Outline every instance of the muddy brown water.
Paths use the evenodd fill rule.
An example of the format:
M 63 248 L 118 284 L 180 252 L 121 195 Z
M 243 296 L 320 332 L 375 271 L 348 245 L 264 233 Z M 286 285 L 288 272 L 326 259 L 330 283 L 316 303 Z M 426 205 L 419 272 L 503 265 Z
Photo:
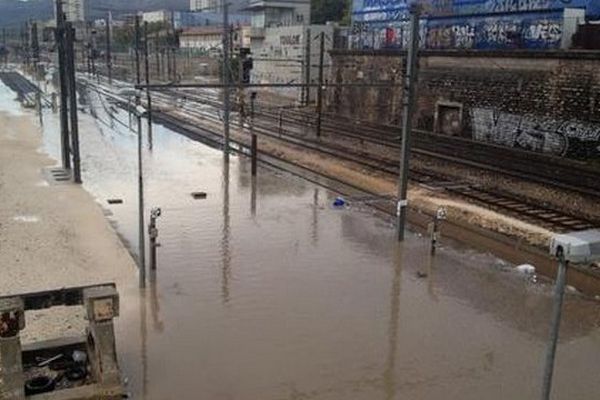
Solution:
M 434 259 L 429 256 L 427 240 L 411 232 L 404 244 L 397 244 L 391 219 L 357 203 L 341 210 L 331 207 L 336 194 L 281 172 L 260 167 L 258 180 L 250 179 L 250 163 L 233 155 L 227 163 L 221 152 L 156 126 L 152 153 L 145 149 L 146 216 L 152 206 L 160 206 L 158 264 L 156 279 L 143 293 L 135 288 L 121 288 L 122 308 L 117 330 L 121 366 L 133 398 L 147 399 L 530 399 L 539 396 L 543 356 L 548 334 L 552 287 L 543 281 L 536 283 L 513 271 L 512 266 L 496 257 L 460 246 L 444 243 Z M 94 194 L 123 239 L 136 251 L 136 136 L 126 129 L 127 115 L 121 112 L 113 127 L 101 103 L 96 98 L 93 103 L 100 121 L 82 113 L 81 130 L 84 187 Z M 600 357 L 600 304 L 571 294 L 566 302 L 557 359 L 554 392 L 556 399 L 599 399 L 598 361 Z M 57 156 L 58 116 L 47 113 L 44 132 L 45 150 Z M 207 191 L 206 200 L 193 200 L 191 192 Z M 107 199 L 123 199 L 123 204 L 109 205 Z

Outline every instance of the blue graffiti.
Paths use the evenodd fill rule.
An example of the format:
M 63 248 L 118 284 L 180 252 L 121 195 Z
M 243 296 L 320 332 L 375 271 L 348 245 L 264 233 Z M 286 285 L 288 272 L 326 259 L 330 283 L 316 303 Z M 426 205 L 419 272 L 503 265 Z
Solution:
M 432 49 L 516 49 L 520 48 L 543 49 L 555 49 L 560 48 L 563 35 L 563 24 L 562 13 L 558 12 L 550 13 L 542 13 L 538 12 L 519 15 L 508 15 L 492 17 L 461 17 L 438 19 L 422 20 L 420 32 L 422 48 Z M 358 48 L 402 48 L 406 46 L 408 36 L 407 25 L 404 20 L 392 23 L 384 24 L 373 24 L 365 23 L 356 27 L 353 47 Z
M 426 15 L 431 17 L 454 16 L 462 16 L 478 14 L 499 14 L 513 12 L 557 11 L 566 8 L 577 8 L 586 9 L 586 14 L 589 18 L 600 17 L 600 0 L 594 0 L 430 0 L 424 2 Z M 353 20 L 358 21 L 393 21 L 393 18 L 405 18 L 410 3 L 415 0 L 354 0 L 353 7 Z
M 427 22 L 427 32 L 425 38 L 425 48 L 436 49 L 460 48 L 467 49 L 508 49 L 525 48 L 546 49 L 559 48 L 562 38 L 563 25 L 561 13 L 537 13 L 524 16 L 503 16 L 499 17 L 457 18 L 441 20 L 431 20 Z

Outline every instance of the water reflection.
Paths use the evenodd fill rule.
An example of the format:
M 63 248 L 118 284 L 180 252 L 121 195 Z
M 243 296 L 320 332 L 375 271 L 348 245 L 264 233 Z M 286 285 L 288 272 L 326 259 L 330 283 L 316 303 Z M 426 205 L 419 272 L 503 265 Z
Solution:
M 164 332 L 164 324 L 160 316 L 160 304 L 158 295 L 157 280 L 157 271 L 152 269 L 149 273 L 150 304 L 153 323 L 153 328 L 155 332 L 160 333 Z
M 429 252 L 427 257 L 426 266 L 427 280 L 428 292 L 431 300 L 435 301 L 436 303 L 440 300 L 436 292 L 436 287 L 435 280 L 436 276 L 435 265 L 435 256 Z
M 318 228 L 319 230 L 318 220 L 319 216 L 318 212 L 319 204 L 319 188 L 314 188 L 313 195 L 312 213 L 311 228 L 311 238 L 313 246 L 317 245 L 318 241 Z
M 256 217 L 257 197 L 257 177 L 252 175 L 251 180 L 251 206 L 250 208 L 252 217 Z
M 383 381 L 386 395 L 385 400 L 393 400 L 396 396 L 397 387 L 396 378 L 397 375 L 396 368 L 399 322 L 400 316 L 400 296 L 402 281 L 402 262 L 403 244 L 399 242 L 395 249 L 396 253 L 393 262 L 393 273 L 392 284 L 390 294 L 390 311 L 388 331 L 388 351 L 385 370 L 383 376 Z
M 140 356 L 141 354 L 141 366 L 142 378 L 141 382 L 142 390 L 142 398 L 146 399 L 148 395 L 148 348 L 147 344 L 148 340 L 147 321 L 147 306 L 146 289 L 140 289 L 140 295 L 139 299 L 140 305 L 140 327 L 141 349 Z
M 222 226 L 221 252 L 222 262 L 222 284 L 221 294 L 223 304 L 228 304 L 230 300 L 231 257 L 231 245 L 230 206 L 230 155 L 224 152 L 222 168 L 222 189 L 223 193 L 222 216 L 223 221 Z

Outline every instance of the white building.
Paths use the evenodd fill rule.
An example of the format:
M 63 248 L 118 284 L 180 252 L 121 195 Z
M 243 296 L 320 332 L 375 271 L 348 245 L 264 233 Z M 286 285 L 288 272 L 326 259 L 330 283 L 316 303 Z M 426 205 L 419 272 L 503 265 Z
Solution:
M 142 21 L 150 23 L 171 23 L 173 18 L 173 12 L 165 10 L 157 10 L 159 11 L 142 12 Z
M 65 14 L 67 21 L 76 22 L 80 22 L 85 21 L 85 7 L 84 0 L 62 0 L 63 4 L 63 11 Z M 55 18 L 56 20 L 56 1 L 54 4 Z
M 222 0 L 190 0 L 190 10 L 193 11 L 212 11 L 216 10 L 218 6 L 222 3 Z
M 254 40 L 252 47 L 252 56 L 254 60 L 254 66 L 251 77 L 253 83 L 303 83 L 306 79 L 307 41 L 310 40 L 310 83 L 318 83 L 320 51 L 320 36 L 323 31 L 325 35 L 324 76 L 326 80 L 329 74 L 330 57 L 329 52 L 332 48 L 334 32 L 334 27 L 329 25 L 297 25 L 265 29 L 265 35 L 259 46 Z M 304 95 L 302 88 L 276 89 L 281 94 L 301 100 Z M 312 87 L 310 95 L 311 101 L 315 100 L 317 90 Z M 310 37 L 306 34 L 310 32 Z
M 243 10 L 252 12 L 252 26 L 255 28 L 263 28 L 287 26 L 304 25 L 310 24 L 310 10 L 311 12 L 310 0 L 250 0 Z

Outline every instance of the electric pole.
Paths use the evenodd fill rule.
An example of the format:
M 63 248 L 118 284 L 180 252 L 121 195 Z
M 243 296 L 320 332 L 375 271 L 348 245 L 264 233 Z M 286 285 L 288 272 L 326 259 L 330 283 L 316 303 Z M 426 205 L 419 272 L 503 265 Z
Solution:
M 62 1 L 56 0 L 56 15 L 57 19 L 56 36 L 56 40 L 58 51 L 59 75 L 60 99 L 60 113 L 61 135 L 61 148 L 62 164 L 64 169 L 71 169 L 69 142 L 69 128 L 68 105 L 68 95 L 66 69 L 66 56 L 64 38 L 65 40 L 65 26 L 64 28 L 65 19 L 62 7 Z
M 159 44 L 159 33 L 158 29 L 155 33 L 155 39 L 154 48 L 156 60 L 156 75 L 160 81 L 161 77 L 161 62 Z
M 224 100 L 223 104 L 224 108 L 224 151 L 227 156 L 229 154 L 230 138 L 230 81 L 230 71 L 231 67 L 230 65 L 229 42 L 230 37 L 229 32 L 229 14 L 228 16 L 229 7 L 228 0 L 223 0 L 223 57 L 222 78 L 224 87 L 223 90 Z
M 31 48 L 32 58 L 35 74 L 36 80 L 39 80 L 38 61 L 39 63 L 40 53 L 38 33 L 38 26 L 36 22 L 33 22 L 31 26 Z
M 8 48 L 7 41 L 6 28 L 3 28 L 2 31 L 3 42 L 5 54 L 4 52 L 4 62 L 5 66 L 7 65 L 8 61 Z
M 317 120 L 316 133 L 317 137 L 321 137 L 322 123 L 323 92 L 324 74 L 324 65 L 325 43 L 325 32 L 321 32 L 320 37 L 320 48 L 319 71 L 319 85 L 317 95 Z
M 149 144 L 149 148 L 152 149 L 153 145 L 152 130 L 152 104 L 151 93 L 149 88 L 150 80 L 149 50 L 148 35 L 148 23 L 146 20 L 144 23 L 144 47 L 145 69 L 145 80 L 147 87 L 146 86 L 147 108 L 147 131 Z
M 412 123 L 413 117 L 415 99 L 415 87 L 417 82 L 418 76 L 419 24 L 421 10 L 419 5 L 413 3 L 410 8 L 410 40 L 407 55 L 405 82 L 403 102 L 402 140 L 401 144 L 400 165 L 398 192 L 397 215 L 397 233 L 399 241 L 403 241 L 407 215 L 407 208 L 408 204 L 407 197 L 409 165 Z
M 567 273 L 569 264 L 565 257 L 564 249 L 560 248 L 557 254 L 559 264 L 555 286 L 554 295 L 554 299 L 552 315 L 552 325 L 550 341 L 548 342 L 546 352 L 546 359 L 544 368 L 542 392 L 541 400 L 550 400 L 555 359 L 559 333 L 564 297 L 565 288 L 567 281 Z
M 306 29 L 305 58 L 305 62 L 304 60 L 305 68 L 305 82 L 306 86 L 304 92 L 305 97 L 304 104 L 306 107 L 310 102 L 310 93 L 311 67 L 311 29 Z
M 112 16 L 110 10 L 106 19 L 106 57 L 107 69 L 108 79 L 109 85 L 112 85 L 112 57 L 111 50 L 112 52 L 111 39 L 111 26 Z
M 75 30 L 72 26 L 72 22 L 66 22 L 66 58 L 68 63 L 67 67 L 70 110 L 71 148 L 72 146 L 73 162 L 73 174 L 74 182 L 78 184 L 82 183 L 81 177 L 80 158 L 79 144 L 78 125 L 77 100 L 76 75 L 75 54 L 74 46 L 75 38 Z
M 140 288 L 145 288 L 146 282 L 145 255 L 145 238 L 144 215 L 144 201 L 143 178 L 142 134 L 142 116 L 140 112 L 141 100 L 139 89 L 136 94 L 136 109 L 138 128 L 138 220 L 139 224 L 138 228 L 139 250 L 139 284 Z M 135 20 L 135 52 L 136 74 L 136 82 L 139 87 L 141 82 L 140 71 L 140 17 L 136 15 Z

